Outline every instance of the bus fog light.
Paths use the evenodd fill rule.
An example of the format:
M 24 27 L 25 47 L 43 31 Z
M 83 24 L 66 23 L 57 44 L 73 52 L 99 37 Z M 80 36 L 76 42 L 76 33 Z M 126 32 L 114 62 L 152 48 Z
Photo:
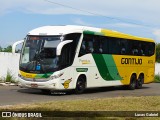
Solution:
M 56 85 L 56 83 L 53 83 L 54 88 Z

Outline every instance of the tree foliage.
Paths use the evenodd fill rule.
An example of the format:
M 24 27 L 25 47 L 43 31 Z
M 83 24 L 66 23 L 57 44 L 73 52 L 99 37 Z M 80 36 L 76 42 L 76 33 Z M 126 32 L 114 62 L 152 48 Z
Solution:
M 5 48 L 2 48 L 0 45 L 0 52 L 12 52 L 12 46 L 10 45 Z
M 1 53 L 3 49 L 0 45 L 0 51 Z
M 4 52 L 12 52 L 12 46 L 11 45 L 7 46 L 5 49 L 4 47 Z
M 157 43 L 156 46 L 156 62 L 159 62 L 160 64 L 160 43 Z

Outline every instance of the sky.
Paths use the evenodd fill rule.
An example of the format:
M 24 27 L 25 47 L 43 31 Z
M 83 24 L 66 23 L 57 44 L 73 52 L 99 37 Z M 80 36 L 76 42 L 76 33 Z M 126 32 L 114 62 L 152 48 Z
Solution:
M 160 6 L 160 0 L 1 0 L 0 3 L 1 7 L 0 8 L 0 47 L 8 47 L 6 46 L 11 45 L 16 41 L 24 39 L 27 33 L 31 30 L 41 26 L 50 25 L 82 25 L 94 27 L 103 28 L 114 30 L 142 37 L 152 38 L 158 43 L 160 43 L 160 9 L 159 4 Z

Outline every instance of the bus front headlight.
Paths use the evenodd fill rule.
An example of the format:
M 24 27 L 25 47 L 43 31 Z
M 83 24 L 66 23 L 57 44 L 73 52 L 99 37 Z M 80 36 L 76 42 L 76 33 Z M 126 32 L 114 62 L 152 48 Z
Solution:
M 50 78 L 51 80 L 56 79 L 62 76 L 63 74 L 64 73 L 59 73 L 59 74 L 51 76 Z

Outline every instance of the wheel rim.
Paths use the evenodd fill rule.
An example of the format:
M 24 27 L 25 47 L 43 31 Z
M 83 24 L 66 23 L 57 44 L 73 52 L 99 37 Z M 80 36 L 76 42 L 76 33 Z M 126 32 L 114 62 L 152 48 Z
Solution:
M 132 79 L 131 86 L 134 87 L 135 87 L 135 81 L 136 80 Z
M 142 88 L 143 80 L 145 78 L 141 77 L 140 77 L 137 82 L 136 84 L 136 88 Z
M 141 78 L 138 82 L 138 86 L 141 86 L 142 85 L 142 81 Z
M 84 90 L 85 89 L 85 85 L 82 81 L 78 81 L 77 86 L 77 90 L 80 92 Z
M 132 76 L 130 82 L 129 89 L 134 90 L 136 86 L 136 77 L 134 76 Z

